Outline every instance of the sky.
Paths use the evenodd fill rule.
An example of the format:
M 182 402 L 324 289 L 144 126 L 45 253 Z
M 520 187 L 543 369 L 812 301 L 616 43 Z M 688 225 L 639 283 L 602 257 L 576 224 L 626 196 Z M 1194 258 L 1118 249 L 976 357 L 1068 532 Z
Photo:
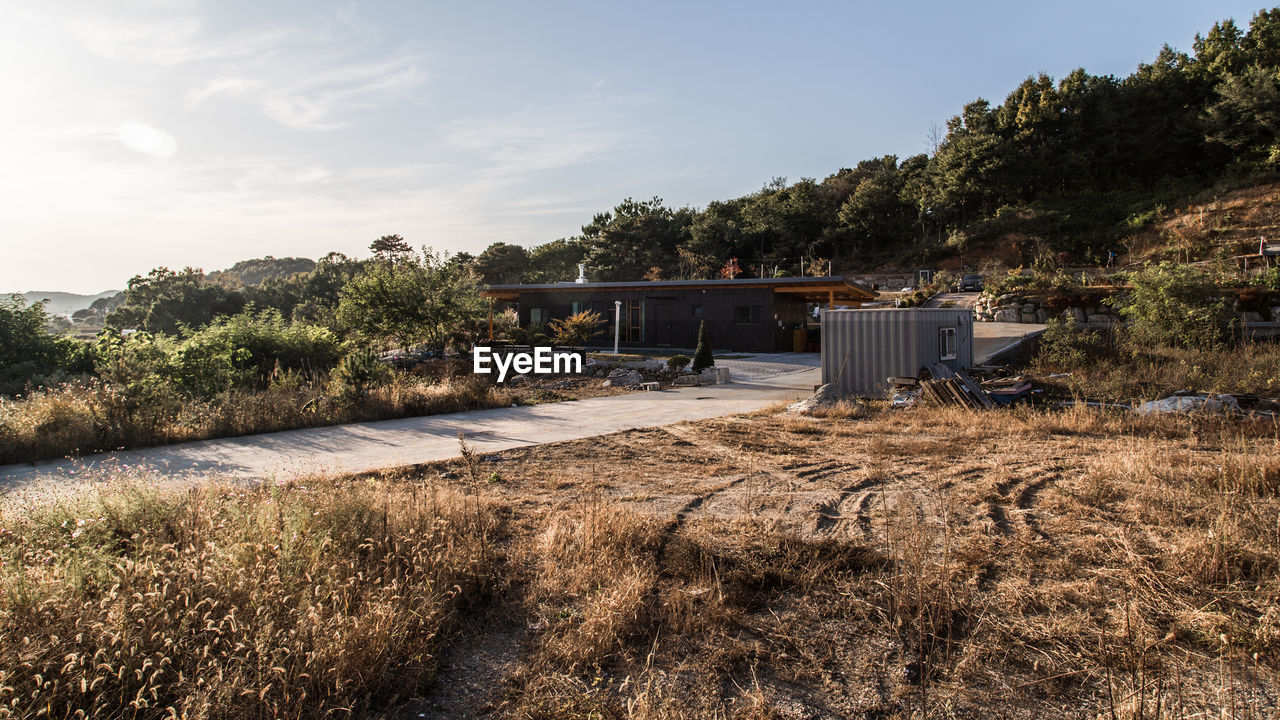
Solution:
M 775 177 L 819 179 L 869 157 L 927 152 L 930 132 L 979 96 L 999 102 L 1024 78 L 1044 71 L 1057 79 L 1079 66 L 1094 74 L 1127 75 L 1167 44 L 1189 52 L 1195 34 L 1230 16 L 1243 26 L 1262 5 L 1221 0 L 1044 3 L 698 2 L 376 2 L 193 0 L 0 0 L 0 290 L 92 292 L 123 288 L 129 278 L 158 266 L 222 269 L 242 259 L 267 255 L 317 257 L 331 251 L 367 257 L 369 242 L 388 233 L 443 251 L 477 253 L 497 241 L 531 246 L 576 234 L 595 215 L 630 197 L 693 207 L 754 192 Z

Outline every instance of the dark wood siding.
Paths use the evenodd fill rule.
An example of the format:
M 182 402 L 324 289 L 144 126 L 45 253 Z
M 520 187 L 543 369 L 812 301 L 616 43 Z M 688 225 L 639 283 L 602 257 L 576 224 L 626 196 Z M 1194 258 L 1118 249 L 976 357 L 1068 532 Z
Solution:
M 596 310 L 606 317 L 607 328 L 595 338 L 595 345 L 611 346 L 613 341 L 614 300 L 643 303 L 643 334 L 638 342 L 622 341 L 622 346 L 690 349 L 696 346 L 700 322 L 706 320 L 713 349 L 718 352 L 742 351 L 769 352 L 791 349 L 791 328 L 804 321 L 804 302 L 791 297 L 778 297 L 775 305 L 775 292 L 769 288 L 722 288 L 666 290 L 647 292 L 643 290 L 566 290 L 521 292 L 517 301 L 521 325 L 528 326 L 533 308 L 541 308 L 544 321 L 570 316 L 575 308 Z

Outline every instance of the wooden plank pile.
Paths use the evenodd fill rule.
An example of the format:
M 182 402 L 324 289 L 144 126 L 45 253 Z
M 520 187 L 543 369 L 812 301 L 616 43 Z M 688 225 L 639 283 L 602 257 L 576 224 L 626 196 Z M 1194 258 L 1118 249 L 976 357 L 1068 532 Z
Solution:
M 921 391 L 921 399 L 931 404 L 942 405 L 954 405 L 974 409 L 987 409 L 995 407 L 995 403 L 978 383 L 962 371 L 953 371 L 943 364 L 933 364 L 928 367 L 931 378 L 918 381 Z

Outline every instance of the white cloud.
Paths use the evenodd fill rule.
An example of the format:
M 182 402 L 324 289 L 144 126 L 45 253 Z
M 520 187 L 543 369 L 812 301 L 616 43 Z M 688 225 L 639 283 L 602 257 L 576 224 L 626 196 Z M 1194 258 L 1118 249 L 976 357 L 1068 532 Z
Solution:
M 266 116 L 285 126 L 302 129 L 329 130 L 347 126 L 347 121 L 342 116 L 357 109 L 373 107 L 406 95 L 426 80 L 426 73 L 419 68 L 420 57 L 412 55 L 403 55 L 376 62 L 337 64 L 325 69 L 300 73 L 295 77 L 281 77 L 250 89 L 238 88 L 241 95 L 253 98 Z
M 183 67 L 178 78 L 201 78 L 185 95 L 185 106 L 190 111 L 216 99 L 242 101 L 278 124 L 297 129 L 330 130 L 349 125 L 348 113 L 407 97 L 428 78 L 420 54 L 404 48 L 387 51 L 353 26 L 350 11 L 336 22 L 328 21 L 308 27 L 250 29 L 221 35 L 207 30 L 202 18 L 191 14 L 148 14 L 139 19 L 93 14 L 74 18 L 65 23 L 73 35 L 89 51 L 105 59 L 161 68 Z
M 188 92 L 185 101 L 185 106 L 189 109 L 193 109 L 206 100 L 221 95 L 239 96 L 253 89 L 258 84 L 244 78 L 236 77 L 217 77 L 207 82 L 202 86 Z
M 169 158 L 177 151 L 177 141 L 172 135 L 158 128 L 144 123 L 130 122 L 121 125 L 117 130 L 117 137 L 120 142 L 131 150 L 158 158 Z

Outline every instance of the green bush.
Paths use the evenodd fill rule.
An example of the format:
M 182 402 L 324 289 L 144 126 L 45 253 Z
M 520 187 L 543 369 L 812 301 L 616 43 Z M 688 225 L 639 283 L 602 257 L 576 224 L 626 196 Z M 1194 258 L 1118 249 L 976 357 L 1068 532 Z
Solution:
M 1254 287 L 1259 287 L 1274 291 L 1280 291 L 1280 266 L 1274 266 L 1266 269 L 1259 273 L 1250 276 L 1247 280 L 1247 284 Z
M 670 356 L 667 361 L 668 368 L 673 371 L 678 371 L 682 369 L 691 362 L 691 357 L 681 354 Z
M 342 359 L 331 374 L 331 385 L 333 393 L 339 400 L 350 402 L 367 397 L 371 389 L 390 378 L 391 372 L 387 366 L 379 361 L 376 353 L 370 349 L 355 350 Z
M 50 335 L 46 329 L 49 319 L 42 303 L 27 304 L 23 297 L 15 294 L 6 299 L 0 299 L 0 395 L 20 392 L 29 383 L 42 384 L 40 379 L 71 373 L 84 373 L 92 370 L 92 362 L 87 345 L 81 341 Z
M 304 323 L 288 323 L 277 310 L 266 310 L 258 313 L 249 312 L 219 318 L 192 334 L 175 350 L 174 361 L 176 376 L 182 389 L 189 394 L 207 397 L 231 388 L 265 387 L 277 372 L 323 372 L 333 367 L 338 359 L 338 341 L 328 329 Z
M 694 372 L 699 372 L 704 369 L 715 366 L 708 331 L 705 320 L 700 325 L 698 344 L 692 361 L 691 370 Z
M 1195 268 L 1179 264 L 1167 262 L 1145 268 L 1132 276 L 1130 293 L 1107 300 L 1128 322 L 1129 336 L 1135 347 L 1159 346 L 1189 348 L 1206 348 L 1218 346 L 1230 337 L 1233 321 L 1230 305 L 1221 295 L 1220 290 Z
M 1099 339 L 1096 333 L 1082 329 L 1073 320 L 1054 317 L 1046 320 L 1046 329 L 1041 337 L 1037 360 L 1040 365 L 1055 370 L 1075 370 L 1085 367 L 1096 354 L 1099 348 Z

